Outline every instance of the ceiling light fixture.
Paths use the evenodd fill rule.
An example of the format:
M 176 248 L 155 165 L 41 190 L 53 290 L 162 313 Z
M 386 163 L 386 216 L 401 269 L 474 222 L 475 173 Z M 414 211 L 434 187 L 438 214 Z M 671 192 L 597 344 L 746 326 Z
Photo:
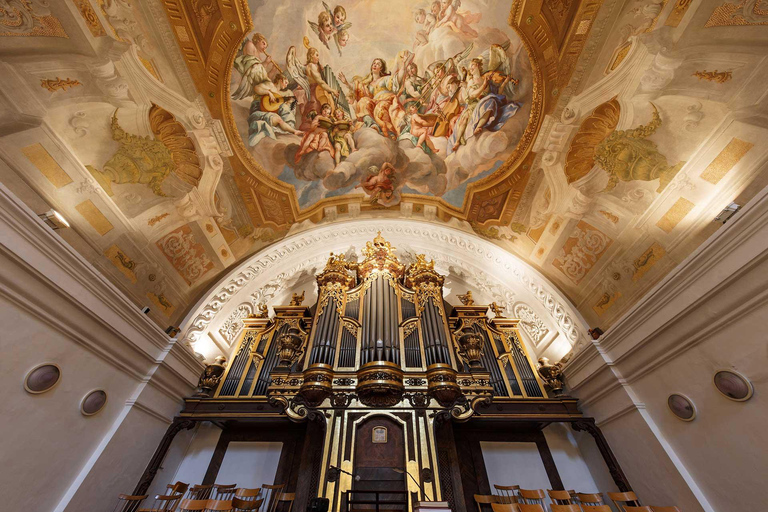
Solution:
M 56 230 L 70 227 L 69 223 L 57 210 L 52 209 L 38 216 L 53 230 Z
M 719 222 L 725 224 L 734 214 L 740 210 L 741 205 L 733 202 L 727 206 L 714 218 L 713 222 Z

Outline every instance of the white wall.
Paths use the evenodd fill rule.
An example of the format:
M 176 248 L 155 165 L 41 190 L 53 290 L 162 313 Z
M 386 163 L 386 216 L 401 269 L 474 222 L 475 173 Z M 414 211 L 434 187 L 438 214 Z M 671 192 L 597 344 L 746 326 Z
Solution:
M 69 511 L 110 510 L 118 493 L 131 493 L 181 403 L 181 397 L 191 394 L 203 367 L 190 352 L 170 339 L 120 292 L 11 193 L 4 185 L 0 185 L 0 350 L 4 357 L 0 381 L 4 393 L 1 406 L 3 421 L 0 450 L 6 463 L 0 467 L 0 487 L 4 510 Z M 63 372 L 60 383 L 48 393 L 33 396 L 23 389 L 24 376 L 32 367 L 45 362 L 57 363 Z M 78 411 L 83 395 L 96 388 L 104 389 L 109 396 L 104 410 L 88 418 Z
M 230 442 L 217 477 L 217 482 L 223 484 L 236 484 L 240 487 L 253 488 L 261 487 L 262 484 L 274 484 L 275 477 L 279 461 L 283 443 L 279 442 Z
M 210 423 L 206 422 L 198 425 L 194 436 L 173 478 L 170 479 L 168 483 L 172 483 L 179 481 L 192 485 L 201 484 L 213 455 L 215 449 L 222 432 L 221 429 Z
M 503 485 L 518 485 L 522 488 L 529 489 L 551 488 L 548 477 L 536 444 L 531 442 L 481 442 L 481 447 L 491 490 L 494 492 L 494 484 Z
M 765 396 L 768 386 L 765 321 L 768 316 L 768 191 L 764 190 L 599 339 L 596 346 L 576 356 L 565 370 L 572 393 L 581 399 L 584 412 L 596 418 L 642 503 L 660 506 L 675 505 L 688 512 L 749 510 L 764 502 L 765 477 L 768 473 L 768 439 L 762 434 L 768 418 Z M 734 369 L 748 376 L 756 389 L 753 398 L 743 403 L 732 402 L 720 394 L 711 382 L 715 371 L 724 368 Z M 665 404 L 669 393 L 680 392 L 693 399 L 699 414 L 693 422 L 683 422 L 672 415 Z

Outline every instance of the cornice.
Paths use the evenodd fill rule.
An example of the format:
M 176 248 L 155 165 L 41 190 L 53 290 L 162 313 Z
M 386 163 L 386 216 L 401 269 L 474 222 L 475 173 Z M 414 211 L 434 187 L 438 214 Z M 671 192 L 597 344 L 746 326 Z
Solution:
M 20 264 L 27 267 L 30 273 L 87 315 L 118 339 L 134 354 L 150 364 L 157 363 L 157 358 L 170 350 L 174 342 L 134 304 L 89 263 L 45 224 L 4 185 L 0 183 L 0 222 L 7 226 L 0 235 L 4 251 Z M 99 337 L 91 337 L 76 330 L 62 331 L 79 343 L 87 343 L 91 349 L 109 362 L 122 370 L 124 365 L 135 366 L 135 359 L 117 356 L 114 345 Z M 120 326 L 108 321 L 85 302 L 86 297 L 71 296 L 57 280 L 69 279 L 92 296 L 94 304 L 102 305 L 135 334 L 135 338 Z M 25 307 L 39 316 L 47 317 L 48 321 L 62 330 L 68 319 L 57 319 L 57 311 L 47 308 L 32 298 L 27 298 Z M 177 357 L 190 369 L 194 367 L 194 355 L 182 346 L 188 357 Z M 144 339 L 158 350 L 154 353 L 148 353 L 146 348 L 136 343 Z M 19 245 L 20 237 L 33 251 L 25 250 Z M 58 279 L 50 270 L 54 268 L 63 273 Z M 40 268 L 43 263 L 48 268 Z

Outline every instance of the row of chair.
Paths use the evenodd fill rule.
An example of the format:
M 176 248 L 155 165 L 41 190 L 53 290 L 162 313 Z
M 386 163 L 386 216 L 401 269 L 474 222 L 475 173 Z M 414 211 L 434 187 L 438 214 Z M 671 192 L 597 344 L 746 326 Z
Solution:
M 483 505 L 490 505 L 493 512 L 547 512 L 545 501 L 547 494 L 551 501 L 551 512 L 611 512 L 610 507 L 604 503 L 602 493 L 578 493 L 572 490 L 549 490 L 545 493 L 542 489 L 522 489 L 516 485 L 506 486 L 494 485 L 497 495 L 473 495 L 479 512 L 483 512 Z M 676 507 L 642 507 L 634 492 L 620 492 L 616 493 L 607 493 L 620 512 L 682 512 Z
M 191 487 L 187 484 L 182 482 L 167 485 L 165 494 L 155 496 L 153 505 L 146 507 L 141 507 L 143 501 L 149 497 L 145 495 L 119 495 L 117 503 L 112 512 L 174 512 L 243 511 L 247 512 L 260 511 L 262 504 L 267 503 L 264 512 L 277 512 L 279 506 L 282 511 L 290 512 L 295 498 L 295 494 L 282 492 L 285 484 L 271 485 L 265 484 L 260 488 L 251 489 L 245 488 L 237 488 L 237 484 L 228 484 L 195 485 Z M 264 497 L 260 496 L 264 490 Z

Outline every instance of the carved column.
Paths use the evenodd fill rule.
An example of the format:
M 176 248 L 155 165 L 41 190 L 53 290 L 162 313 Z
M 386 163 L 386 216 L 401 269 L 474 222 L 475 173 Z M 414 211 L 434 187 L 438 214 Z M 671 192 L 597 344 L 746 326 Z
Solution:
M 571 425 L 574 431 L 586 431 L 593 437 L 602 456 L 605 461 L 610 473 L 620 492 L 630 492 L 632 489 L 628 481 L 601 430 L 595 423 L 594 418 L 583 418 L 572 422 Z
M 196 425 L 196 420 L 186 419 L 176 417 L 168 428 L 133 492 L 134 495 L 144 495 L 149 488 L 176 434 L 182 430 L 187 430 L 192 428 Z

